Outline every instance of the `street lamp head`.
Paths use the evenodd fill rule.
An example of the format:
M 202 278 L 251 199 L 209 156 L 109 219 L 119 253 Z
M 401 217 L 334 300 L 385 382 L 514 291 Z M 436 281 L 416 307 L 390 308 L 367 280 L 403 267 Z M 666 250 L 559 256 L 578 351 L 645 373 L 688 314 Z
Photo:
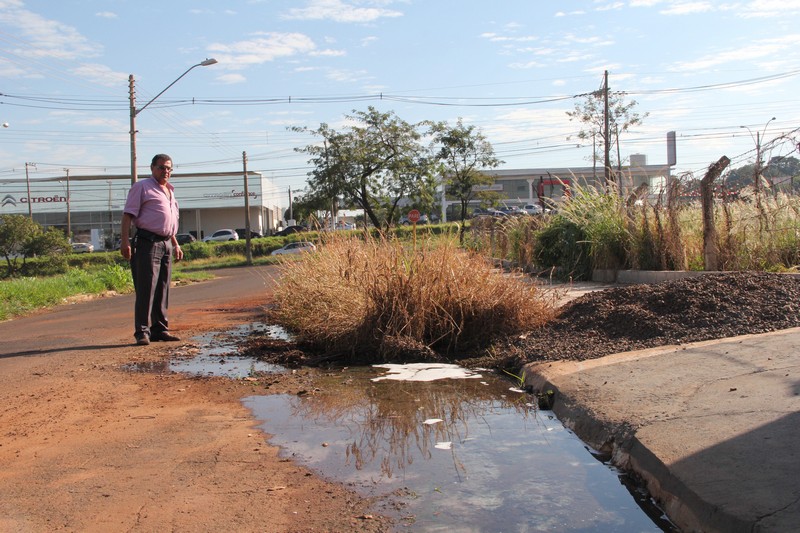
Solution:
M 212 58 L 207 58 L 207 59 L 201 62 L 200 65 L 201 66 L 209 66 L 218 63 L 218 61 L 216 59 Z
M 10 126 L 8 122 L 3 122 L 2 125 L 3 128 L 8 128 Z

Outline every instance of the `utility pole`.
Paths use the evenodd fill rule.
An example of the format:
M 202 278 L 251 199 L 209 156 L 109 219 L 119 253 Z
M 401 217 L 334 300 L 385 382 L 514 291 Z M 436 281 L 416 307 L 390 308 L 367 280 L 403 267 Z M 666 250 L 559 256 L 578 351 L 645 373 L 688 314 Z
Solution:
M 132 184 L 136 183 L 138 178 L 137 173 L 136 131 L 136 117 L 138 113 L 136 108 L 134 80 L 133 73 L 129 77 L 129 119 L 130 151 L 130 164 L 131 182 Z
M 292 191 L 290 186 L 288 189 L 289 198 L 289 202 L 288 219 L 291 220 L 293 219 L 293 206 Z M 287 224 L 288 226 L 288 222 L 287 220 Z
M 608 70 L 604 71 L 603 93 L 604 95 L 604 155 L 605 177 L 606 186 L 608 186 L 612 179 L 610 157 L 610 127 L 609 104 Z
M 69 241 L 72 242 L 71 221 L 71 213 L 70 204 L 71 200 L 70 195 L 70 177 L 69 179 L 70 170 L 67 168 L 65 168 L 66 178 L 66 196 L 67 218 L 67 236 Z
M 33 221 L 32 211 L 31 192 L 30 187 L 29 170 L 29 166 L 35 166 L 35 164 L 26 162 L 25 165 L 26 178 L 27 192 L 27 201 L 29 214 L 29 218 Z
M 247 265 L 252 265 L 251 231 L 251 226 L 249 206 L 248 173 L 247 175 L 247 160 L 246 151 L 242 151 L 243 166 L 244 188 L 245 225 L 246 238 L 245 242 L 246 248 L 246 261 Z

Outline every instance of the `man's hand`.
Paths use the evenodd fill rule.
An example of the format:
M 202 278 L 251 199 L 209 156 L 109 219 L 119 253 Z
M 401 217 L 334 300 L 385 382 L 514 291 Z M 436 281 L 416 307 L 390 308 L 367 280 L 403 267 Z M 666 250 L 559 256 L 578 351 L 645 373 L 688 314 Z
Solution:
M 132 251 L 131 247 L 129 243 L 123 242 L 120 247 L 120 252 L 123 258 L 127 260 L 130 260 L 132 255 Z

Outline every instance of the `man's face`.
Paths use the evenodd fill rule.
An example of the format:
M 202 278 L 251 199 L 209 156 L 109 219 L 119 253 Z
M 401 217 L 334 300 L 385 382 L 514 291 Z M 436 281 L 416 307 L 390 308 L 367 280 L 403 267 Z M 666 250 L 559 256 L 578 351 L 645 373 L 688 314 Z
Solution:
M 172 169 L 172 161 L 168 160 L 158 160 L 156 164 L 151 166 L 151 170 L 155 178 L 161 183 L 166 183 L 171 175 Z

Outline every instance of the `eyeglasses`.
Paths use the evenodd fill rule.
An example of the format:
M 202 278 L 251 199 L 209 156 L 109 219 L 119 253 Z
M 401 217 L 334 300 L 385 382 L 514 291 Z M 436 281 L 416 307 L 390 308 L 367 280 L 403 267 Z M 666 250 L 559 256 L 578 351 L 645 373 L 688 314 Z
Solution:
M 173 167 L 162 165 L 160 165 L 156 167 L 156 168 L 163 171 L 171 172 L 173 171 Z

